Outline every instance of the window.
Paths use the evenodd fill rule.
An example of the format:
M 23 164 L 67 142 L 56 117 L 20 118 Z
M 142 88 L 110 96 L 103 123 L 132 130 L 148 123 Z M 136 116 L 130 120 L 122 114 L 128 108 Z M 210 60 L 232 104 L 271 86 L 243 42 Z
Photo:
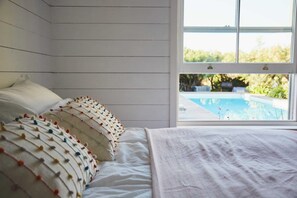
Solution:
M 202 115 L 192 119 L 187 112 L 194 110 L 184 107 L 184 103 L 192 103 L 201 107 L 203 102 L 213 106 L 214 101 L 218 102 L 218 98 L 229 96 L 242 96 L 244 100 L 254 100 L 261 101 L 257 98 L 264 98 L 274 106 L 281 109 L 279 115 L 269 117 L 269 113 L 263 117 L 248 115 L 240 117 L 235 115 L 225 114 L 217 107 L 219 111 L 215 110 L 203 109 L 211 113 L 216 112 L 215 120 L 264 121 L 274 120 L 289 121 L 296 121 L 295 99 L 293 100 L 295 94 L 296 52 L 296 17 L 296 0 L 189 0 L 183 0 L 181 46 L 179 52 L 182 57 L 179 69 L 179 111 L 178 115 L 179 121 L 193 120 L 205 120 Z M 199 94 L 199 101 L 190 96 Z M 213 88 L 211 78 L 217 85 L 217 89 Z M 206 101 L 206 94 L 209 98 L 211 92 L 213 97 Z M 251 102 L 250 106 L 256 106 L 260 104 Z M 236 85 L 240 79 L 242 84 Z M 248 108 L 250 114 L 254 111 Z M 231 109 L 226 108 L 229 114 Z

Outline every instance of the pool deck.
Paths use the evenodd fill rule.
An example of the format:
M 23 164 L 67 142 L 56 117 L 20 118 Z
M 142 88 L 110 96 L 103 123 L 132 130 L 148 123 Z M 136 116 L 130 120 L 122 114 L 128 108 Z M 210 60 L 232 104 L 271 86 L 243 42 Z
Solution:
M 210 112 L 200 107 L 196 104 L 190 100 L 179 94 L 179 120 L 182 121 L 204 120 L 219 120 L 217 116 Z

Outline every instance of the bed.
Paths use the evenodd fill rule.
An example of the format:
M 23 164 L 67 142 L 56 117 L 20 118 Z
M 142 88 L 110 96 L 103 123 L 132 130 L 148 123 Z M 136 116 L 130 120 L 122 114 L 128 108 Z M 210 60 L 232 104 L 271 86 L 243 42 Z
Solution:
M 46 96 L 47 100 L 39 98 L 45 105 L 36 105 L 36 101 L 31 103 L 32 93 L 27 94 L 30 99 L 25 100 L 27 92 L 22 92 L 21 102 L 10 99 L 5 101 L 0 89 L 0 107 L 6 111 L 0 117 L 7 124 L 1 124 L 0 141 L 0 184 L 1 188 L 0 197 L 36 197 L 42 193 L 47 197 L 84 197 L 88 198 L 103 197 L 118 197 L 122 198 L 143 197 L 245 197 L 297 197 L 297 131 L 289 129 L 279 129 L 263 127 L 201 127 L 179 128 L 146 129 L 140 128 L 124 128 L 118 119 L 101 105 L 92 99 L 87 97 L 63 100 L 49 92 L 44 88 L 27 81 L 25 86 L 30 86 L 30 90 L 45 93 L 36 95 L 36 99 L 50 93 L 51 97 Z M 20 91 L 17 86 L 8 92 L 13 95 Z M 17 117 L 14 121 L 8 122 L 12 117 L 24 113 L 25 115 Z M 71 128 L 70 132 L 65 128 Z
M 84 191 L 84 197 L 268 197 L 297 197 L 297 191 L 297 159 L 296 155 L 297 145 L 297 133 L 291 130 L 269 129 L 255 129 L 229 128 L 223 129 L 211 127 L 198 127 L 194 128 L 162 129 L 147 130 L 141 129 L 128 129 L 122 139 L 116 161 L 102 163 L 100 172 L 90 184 L 89 188 Z M 147 133 L 151 140 L 147 141 Z M 158 132 L 157 136 L 151 135 Z M 193 139 L 194 135 L 198 139 Z

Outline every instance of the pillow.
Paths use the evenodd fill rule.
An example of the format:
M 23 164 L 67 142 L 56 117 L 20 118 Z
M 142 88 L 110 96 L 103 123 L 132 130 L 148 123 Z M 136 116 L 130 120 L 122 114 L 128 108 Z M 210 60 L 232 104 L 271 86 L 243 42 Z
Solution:
M 70 129 L 82 142 L 88 142 L 89 146 L 98 157 L 99 160 L 103 161 L 114 160 L 116 151 L 119 138 L 125 130 L 123 126 L 117 118 L 109 111 L 105 107 L 94 100 L 88 97 L 80 97 L 57 109 L 51 109 L 51 111 L 43 115 L 46 117 L 53 120 L 66 129 Z
M 26 113 L 33 114 L 35 113 L 17 104 L 12 103 L 8 102 L 4 102 L 0 100 L 0 121 L 7 123 L 13 121 L 15 118 L 21 116 L 19 115 L 24 115 Z
M 18 81 L 11 87 L 0 90 L 0 100 L 5 106 L 5 103 L 17 104 L 30 112 L 34 112 L 34 114 L 39 114 L 50 108 L 52 106 L 61 100 L 63 99 L 48 89 L 42 86 L 32 82 L 30 80 L 26 79 L 27 80 Z
M 59 127 L 43 119 L 25 115 L 25 117 L 5 125 L 1 124 L 0 137 L 0 197 L 57 197 L 80 197 L 82 192 L 91 180 L 96 172 L 97 165 L 95 159 L 85 145 L 80 144 L 79 141 Z

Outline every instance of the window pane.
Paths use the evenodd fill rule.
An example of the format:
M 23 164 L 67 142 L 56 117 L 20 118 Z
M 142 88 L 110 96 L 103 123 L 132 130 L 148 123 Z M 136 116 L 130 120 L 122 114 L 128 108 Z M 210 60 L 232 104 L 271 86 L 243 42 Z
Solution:
M 235 0 L 185 0 L 184 3 L 184 26 L 235 26 Z
M 179 114 L 178 112 L 179 121 L 210 120 L 239 120 L 243 121 L 254 120 L 259 120 L 263 121 L 268 120 L 290 120 L 288 111 L 289 99 L 289 75 L 285 74 L 180 74 L 180 81 L 179 104 Z
M 235 62 L 236 37 L 236 33 L 184 33 L 184 61 L 187 62 Z
M 287 63 L 291 62 L 290 48 L 291 40 L 291 33 L 240 33 L 240 45 L 239 62 L 249 63 L 253 62 L 254 63 L 266 62 L 267 63 Z
M 241 16 L 240 21 L 240 25 L 246 27 L 269 27 L 287 26 L 292 27 L 292 20 L 293 0 L 241 0 L 241 8 L 240 12 Z

